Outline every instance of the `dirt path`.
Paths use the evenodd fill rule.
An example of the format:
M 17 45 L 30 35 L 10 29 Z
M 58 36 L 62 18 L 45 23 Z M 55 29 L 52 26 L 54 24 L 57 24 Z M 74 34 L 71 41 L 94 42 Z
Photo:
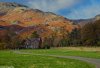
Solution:
M 100 68 L 100 59 L 87 58 L 74 56 L 64 56 L 52 55 L 40 54 L 36 54 L 28 53 L 17 51 L 13 51 L 14 53 L 19 54 L 28 54 L 33 55 L 46 56 L 56 57 L 61 58 L 66 58 L 79 60 L 87 62 L 95 65 L 97 67 L 95 68 Z

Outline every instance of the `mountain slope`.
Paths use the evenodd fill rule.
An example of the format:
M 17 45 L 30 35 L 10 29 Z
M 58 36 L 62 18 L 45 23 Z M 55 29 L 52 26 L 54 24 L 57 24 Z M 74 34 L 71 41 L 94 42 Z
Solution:
M 76 24 L 80 24 L 78 25 L 83 26 L 88 23 L 92 23 L 98 20 L 100 20 L 100 15 L 96 15 L 94 18 L 86 19 L 73 20 L 70 20 Z
M 18 32 L 16 33 L 22 36 L 24 36 L 23 34 L 27 35 L 27 36 L 31 34 L 33 33 L 31 32 L 38 31 L 41 36 L 48 36 L 53 32 L 61 32 L 61 31 L 63 27 L 65 31 L 71 32 L 74 28 L 78 28 L 78 26 L 77 25 L 73 25 L 73 24 L 69 19 L 62 17 L 64 16 L 57 15 L 51 12 L 44 12 L 40 10 L 36 9 L 31 9 L 23 5 L 21 5 L 14 3 L 0 3 L 0 8 L 1 8 L 0 10 L 3 10 L 0 12 L 1 14 L 5 13 L 4 15 L 0 15 L 0 25 L 3 26 L 9 27 L 15 29 L 12 31 Z

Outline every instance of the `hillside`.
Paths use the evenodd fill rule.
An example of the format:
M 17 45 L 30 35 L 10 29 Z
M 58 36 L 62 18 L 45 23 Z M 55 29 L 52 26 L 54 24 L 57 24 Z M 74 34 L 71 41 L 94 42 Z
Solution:
M 0 11 L 0 25 L 3 26 L 11 28 L 13 28 L 13 31 L 16 32 L 17 32 L 17 34 L 21 35 L 26 33 L 26 35 L 28 35 L 35 31 L 36 29 L 39 33 L 39 31 L 42 31 L 40 35 L 45 36 L 41 34 L 43 34 L 47 35 L 51 34 L 51 33 L 56 31 L 57 29 L 59 33 L 60 31 L 63 27 L 66 31 L 71 32 L 74 28 L 78 28 L 78 26 L 77 25 L 73 25 L 73 24 L 69 19 L 65 18 L 62 16 L 57 15 L 51 12 L 44 12 L 40 10 L 36 9 L 31 9 L 23 5 L 18 4 L 14 3 L 0 3 L 0 7 L 2 11 Z
M 85 26 L 84 25 L 91 22 L 92 23 L 98 20 L 100 20 L 100 15 L 96 15 L 95 17 L 88 19 L 83 19 L 75 20 L 71 20 L 73 23 L 78 24 L 81 26 Z

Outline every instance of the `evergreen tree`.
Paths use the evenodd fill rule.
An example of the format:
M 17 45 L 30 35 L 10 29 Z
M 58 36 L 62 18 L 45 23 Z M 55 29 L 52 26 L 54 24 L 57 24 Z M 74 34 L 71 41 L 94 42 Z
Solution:
M 40 35 L 36 32 L 38 31 L 34 31 L 31 36 L 33 38 L 38 38 L 39 36 Z

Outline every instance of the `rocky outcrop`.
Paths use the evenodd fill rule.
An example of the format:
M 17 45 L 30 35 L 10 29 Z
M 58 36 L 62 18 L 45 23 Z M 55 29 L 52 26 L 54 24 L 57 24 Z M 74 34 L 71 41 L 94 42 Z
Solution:
M 0 2 L 0 14 L 4 14 L 12 10 L 17 7 L 26 7 L 26 6 L 14 3 L 4 2 Z

